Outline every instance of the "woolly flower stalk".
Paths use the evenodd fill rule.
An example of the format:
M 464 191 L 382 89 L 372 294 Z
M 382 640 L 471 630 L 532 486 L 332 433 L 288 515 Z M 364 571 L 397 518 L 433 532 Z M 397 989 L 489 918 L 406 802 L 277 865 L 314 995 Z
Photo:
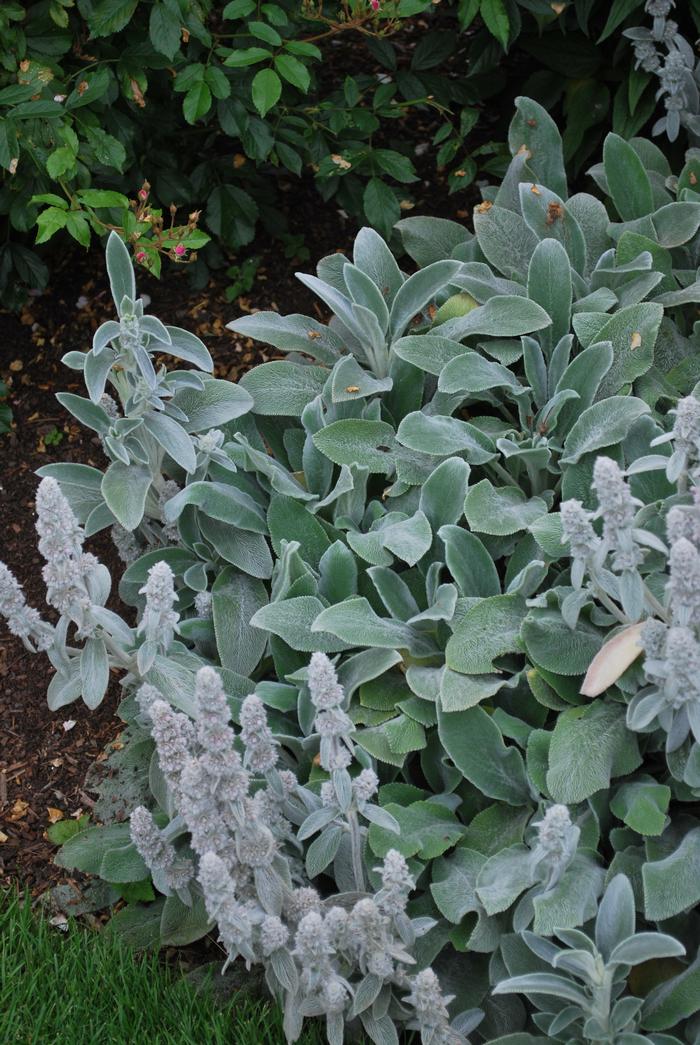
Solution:
M 194 604 L 197 615 L 203 618 L 212 618 L 212 596 L 210 592 L 205 591 L 203 592 L 198 592 L 195 596 Z
M 111 535 L 112 541 L 122 562 L 128 565 L 135 561 L 141 553 L 141 549 L 137 540 L 133 532 L 127 530 L 119 524 L 114 524 L 111 529 Z
M 648 727 L 659 727 L 667 733 L 666 748 L 667 753 L 677 750 L 685 741 L 691 731 L 696 741 L 700 741 L 700 645 L 692 628 L 676 624 L 669 627 L 657 620 L 647 620 L 642 631 L 641 644 L 645 654 L 644 671 L 649 687 L 640 691 L 628 705 L 627 719 L 629 728 L 639 731 L 648 731 Z
M 405 911 L 409 895 L 415 886 L 415 882 L 410 872 L 405 858 L 396 850 L 391 849 L 386 855 L 382 867 L 374 869 L 380 872 L 383 886 L 376 896 L 376 903 L 383 912 L 391 917 L 396 917 Z
M 167 562 L 161 560 L 150 568 L 145 585 L 139 590 L 139 594 L 145 595 L 146 603 L 142 618 L 138 626 L 137 633 L 145 636 L 146 640 L 156 644 L 166 651 L 172 642 L 175 634 L 178 630 L 179 615 L 174 608 L 176 597 L 173 572 Z
M 636 508 L 641 502 L 632 496 L 631 492 L 618 465 L 610 458 L 601 455 L 595 461 L 593 477 L 593 486 L 597 496 L 599 508 L 595 516 L 603 519 L 603 539 L 607 546 L 614 551 L 613 566 L 619 570 L 634 570 L 643 560 L 643 553 L 635 541 L 633 531 Z
M 595 556 L 599 550 L 602 542 L 596 533 L 591 522 L 592 514 L 584 508 L 581 502 L 573 498 L 562 503 L 560 509 L 560 515 L 562 526 L 562 543 L 568 543 L 573 561 L 572 568 L 572 585 L 578 589 L 581 585 L 586 569 L 590 567 Z
M 354 729 L 354 724 L 347 714 L 340 708 L 336 707 L 318 713 L 315 719 L 315 728 L 321 739 L 320 746 L 320 763 L 322 768 L 329 772 L 347 768 L 352 762 L 353 745 L 350 736 Z
M 235 840 L 236 854 L 241 863 L 250 868 L 269 867 L 277 851 L 277 846 L 274 836 L 268 826 L 255 817 L 256 807 L 253 803 L 248 803 L 248 810 L 251 815 L 247 818 L 245 823 L 239 827 L 235 834 Z
M 390 952 L 391 940 L 389 934 L 389 920 L 382 912 L 374 898 L 368 897 L 358 901 L 350 912 L 348 927 L 349 937 L 360 968 L 363 973 L 370 973 L 386 980 L 394 973 L 394 963 Z
M 243 702 L 240 713 L 241 737 L 246 749 L 244 763 L 253 773 L 263 774 L 269 771 L 276 765 L 278 757 L 277 744 L 268 725 L 264 706 L 260 698 L 255 695 L 249 695 Z
M 45 476 L 39 485 L 36 498 L 38 545 L 39 549 L 46 562 L 41 574 L 47 586 L 47 602 L 64 615 L 74 617 L 80 624 L 92 601 L 85 583 L 99 564 L 92 554 L 83 552 L 84 534 L 68 502 L 55 479 Z
M 231 960 L 240 955 L 249 963 L 256 960 L 252 942 L 253 928 L 249 911 L 237 900 L 235 883 L 225 863 L 213 852 L 207 852 L 201 857 L 198 876 L 202 888 L 207 912 L 210 918 L 218 923 L 220 938 Z
M 162 699 L 155 699 L 148 706 L 148 711 L 152 724 L 152 733 L 156 746 L 160 768 L 178 806 L 182 798 L 181 779 L 183 769 L 190 757 L 194 736 L 191 722 L 184 714 L 177 712 Z
M 663 90 L 667 91 L 670 95 L 676 95 L 685 84 L 688 71 L 688 67 L 682 55 L 677 50 L 672 50 L 665 58 L 663 66 L 659 72 L 659 76 Z M 667 108 L 682 108 L 682 106 L 667 106 Z
M 653 42 L 647 40 L 643 41 L 634 41 L 633 45 L 636 67 L 640 67 L 646 72 L 657 72 L 661 67 L 661 60 Z
M 538 828 L 538 842 L 546 852 L 559 859 L 568 852 L 570 842 L 572 823 L 567 806 L 562 804 L 554 804 L 546 812 L 541 820 L 534 825 Z
M 132 813 L 130 819 L 130 832 L 133 843 L 151 872 L 162 875 L 164 883 L 168 889 L 176 891 L 184 890 L 193 874 L 191 861 L 178 858 L 173 846 L 164 839 L 151 814 L 144 806 L 138 806 Z
M 667 587 L 668 603 L 675 623 L 685 626 L 697 626 L 700 622 L 700 553 L 688 539 L 681 537 L 671 545 L 669 560 L 670 575 Z
M 263 955 L 268 957 L 281 948 L 285 947 L 289 939 L 289 931 L 280 918 L 272 915 L 267 915 L 263 921 L 260 930 L 260 943 Z
M 379 779 L 376 773 L 371 769 L 364 769 L 352 780 L 352 787 L 355 799 L 357 803 L 365 803 L 371 800 L 377 792 L 379 785 Z
M 684 537 L 697 547 L 700 542 L 700 528 L 697 507 L 687 508 L 673 506 L 668 512 L 666 520 L 666 531 L 668 540 L 670 544 Z
M 416 1019 L 423 1040 L 428 1041 L 433 1045 L 455 1045 L 461 1038 L 450 1028 L 448 1006 L 452 998 L 443 994 L 437 975 L 428 967 L 419 972 L 410 981 L 411 991 L 404 1001 L 415 1009 Z
M 234 746 L 236 736 L 230 724 L 230 711 L 219 674 L 212 667 L 203 667 L 197 672 L 195 684 L 195 695 L 198 710 L 197 721 L 197 739 L 202 749 L 199 761 L 202 770 L 208 778 L 208 788 L 222 801 L 234 803 L 243 801 L 248 792 L 249 777 Z
M 551 888 L 557 883 L 575 855 L 581 830 L 572 823 L 567 805 L 555 804 L 548 808 L 542 819 L 534 824 L 537 829 L 537 841 L 533 851 L 533 863 L 535 867 L 541 866 L 547 873 L 545 889 Z
M 301 966 L 301 984 L 306 993 L 310 993 L 323 990 L 325 984 L 334 973 L 330 959 L 333 952 L 327 937 L 323 918 L 319 912 L 311 911 L 302 917 L 296 930 L 294 955 Z
M 190 832 L 192 849 L 202 858 L 206 853 L 213 853 L 226 862 L 227 867 L 233 868 L 237 861 L 234 845 L 225 820 L 211 790 L 211 779 L 198 758 L 190 758 L 184 766 L 180 775 L 180 795 L 179 810 Z
M 308 669 L 308 682 L 310 698 L 314 706 L 319 710 L 326 710 L 340 706 L 344 701 L 345 697 L 343 689 L 339 683 L 334 666 L 326 654 L 319 652 L 313 652 Z
M 162 695 L 158 689 L 149 683 L 143 683 L 136 692 L 136 700 L 141 714 L 146 717 L 150 717 L 151 709 L 156 701 L 163 701 Z
M 678 400 L 675 410 L 675 419 L 672 431 L 674 448 L 686 454 L 692 462 L 696 462 L 700 453 L 700 401 L 693 396 L 688 396 Z
M 36 527 L 39 537 L 39 551 L 48 562 L 77 559 L 81 556 L 83 549 L 84 534 L 67 500 L 61 491 L 58 482 L 50 477 L 45 477 L 41 481 L 37 490 L 36 503 L 37 518 Z
M 324 927 L 329 944 L 334 951 L 345 951 L 348 947 L 348 941 L 349 917 L 348 913 L 345 909 L 338 906 L 333 906 L 328 911 L 324 920 Z
M 114 398 L 107 393 L 103 393 L 99 401 L 99 405 L 105 412 L 111 420 L 116 420 L 121 416 L 119 408 Z
M 321 908 L 321 901 L 318 892 L 312 886 L 303 886 L 293 890 L 286 900 L 285 913 L 289 921 L 299 924 L 308 913 L 319 913 Z
M 343 1013 L 346 1007 L 349 995 L 349 990 L 347 984 L 341 977 L 336 975 L 332 977 L 325 983 L 322 994 L 324 1011 L 328 1014 L 339 1014 Z
M 645 11 L 655 17 L 659 17 L 666 18 L 675 4 L 674 4 L 673 0 L 647 0 L 645 7 Z
M 21 639 L 25 647 L 31 651 L 48 649 L 53 641 L 53 629 L 48 623 L 43 621 L 38 611 L 27 604 L 20 584 L 4 563 L 0 562 L 0 616 L 5 617 L 10 632 Z
M 667 631 L 667 626 L 662 622 L 654 618 L 647 618 L 644 622 L 642 628 L 640 644 L 647 658 L 651 660 L 661 660 L 665 655 L 665 650 Z
M 562 543 L 568 542 L 571 551 L 572 557 L 587 560 L 596 552 L 601 542 L 592 525 L 592 514 L 583 507 L 582 502 L 574 499 L 570 499 L 561 503 L 560 514 L 563 534 Z
M 200 452 L 210 455 L 221 448 L 225 440 L 225 434 L 219 429 L 211 429 L 196 438 L 197 446 Z
M 310 699 L 317 711 L 314 726 L 321 738 L 320 749 L 320 765 L 328 772 L 347 768 L 351 763 L 354 748 L 350 736 L 354 729 L 354 725 L 341 706 L 345 698 L 344 692 L 331 661 L 324 653 L 314 652 L 311 657 L 308 669 L 308 682 Z
M 667 678 L 663 693 L 669 705 L 675 710 L 691 703 L 700 704 L 700 647 L 693 632 L 685 627 L 672 627 L 668 630 L 666 642 Z
M 166 480 L 158 496 L 158 508 L 163 526 L 161 533 L 161 538 L 164 543 L 172 544 L 176 544 L 180 542 L 180 535 L 177 522 L 169 522 L 166 517 L 165 509 L 168 502 L 180 492 L 180 486 L 173 480 Z

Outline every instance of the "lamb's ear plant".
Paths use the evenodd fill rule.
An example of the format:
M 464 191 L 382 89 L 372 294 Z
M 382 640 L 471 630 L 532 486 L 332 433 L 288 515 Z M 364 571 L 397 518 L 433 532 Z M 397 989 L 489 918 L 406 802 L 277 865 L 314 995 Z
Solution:
M 652 135 L 665 134 L 672 143 L 677 139 L 682 128 L 686 131 L 690 144 L 696 146 L 700 137 L 700 94 L 698 90 L 698 68 L 692 44 L 680 33 L 678 24 L 672 17 L 675 0 L 646 0 L 645 11 L 651 20 L 651 25 L 637 26 L 624 30 L 623 35 L 632 41 L 636 68 L 642 74 L 651 74 L 658 79 L 657 101 L 662 99 L 665 113 L 653 124 Z
M 697 965 L 700 764 L 697 703 L 700 584 L 698 337 L 700 206 L 691 188 L 694 158 L 675 180 L 656 145 L 609 136 L 595 179 L 606 197 L 568 193 L 558 131 L 542 107 L 521 97 L 511 129 L 512 162 L 501 185 L 486 189 L 471 231 L 441 219 L 411 218 L 398 223 L 408 257 L 400 263 L 375 231 L 360 231 L 351 258 L 333 254 L 303 279 L 333 315 L 328 325 L 303 315 L 251 314 L 230 326 L 287 354 L 248 372 L 237 387 L 193 371 L 149 371 L 150 352 L 168 350 L 136 305 L 123 255 L 111 248 L 110 273 L 121 317 L 81 359 L 92 398 L 63 402 L 91 417 L 105 386 L 91 384 L 97 364 L 118 393 L 122 418 L 99 430 L 110 463 L 105 473 L 58 464 L 45 467 L 37 506 L 49 601 L 62 617 L 55 629 L 28 608 L 9 571 L 0 575 L 0 608 L 14 631 L 53 659 L 52 708 L 82 694 L 96 704 L 112 667 L 122 671 L 127 744 L 98 783 L 97 825 L 81 830 L 60 850 L 59 863 L 99 875 L 124 895 L 151 882 L 161 895 L 147 907 L 132 902 L 113 919 L 135 942 L 188 943 L 218 926 L 227 955 L 263 963 L 293 1041 L 305 1016 L 324 1016 L 332 1045 L 357 1024 L 379 1045 L 396 1042 L 397 1027 L 419 1028 L 424 1042 L 499 1041 L 562 1040 L 635 1042 L 641 1025 L 660 1044 L 699 1035 Z M 647 927 L 679 940 L 635 969 L 584 943 L 595 917 L 628 899 L 627 875 Z M 531 957 L 560 953 L 555 937 L 586 952 L 573 1012 L 560 1017 L 561 998 L 494 996 L 492 987 L 540 969 Z M 135 625 L 106 610 L 107 573 L 83 548 L 83 537 L 116 522 L 118 543 L 129 559 L 118 593 L 137 612 Z M 207 363 L 182 332 L 163 327 L 191 364 Z
M 526 931 L 519 938 L 531 953 L 533 970 L 499 981 L 495 994 L 526 994 L 538 1009 L 533 1021 L 549 1040 L 565 1042 L 584 1041 L 604 1042 L 610 1045 L 630 1045 L 650 1041 L 665 1045 L 680 1045 L 680 1039 L 667 1035 L 646 1035 L 638 1032 L 644 1025 L 645 1009 L 653 1012 L 653 998 L 647 1007 L 644 999 L 626 991 L 628 978 L 634 969 L 648 962 L 682 956 L 686 950 L 675 938 L 660 932 L 635 932 L 636 913 L 633 890 L 628 878 L 621 874 L 612 878 L 601 901 L 595 920 L 593 938 L 578 930 L 555 930 L 555 936 L 561 944 Z M 511 938 L 503 948 L 506 967 L 522 968 L 524 955 L 518 940 Z M 555 971 L 538 971 L 549 966 Z

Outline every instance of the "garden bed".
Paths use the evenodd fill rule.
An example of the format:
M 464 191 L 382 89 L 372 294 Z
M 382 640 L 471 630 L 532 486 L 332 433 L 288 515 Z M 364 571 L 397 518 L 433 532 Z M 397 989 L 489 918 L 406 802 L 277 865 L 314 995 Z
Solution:
M 18 315 L 0 312 L 0 376 L 8 383 L 15 425 L 2 442 L 2 480 L 0 484 L 0 514 L 3 530 L 3 560 L 12 562 L 31 602 L 42 602 L 41 561 L 36 551 L 33 527 L 36 469 L 55 459 L 103 466 L 104 459 L 98 438 L 69 417 L 54 397 L 60 391 L 80 392 L 80 384 L 60 361 L 66 351 L 89 346 L 96 327 L 113 313 L 102 252 L 95 248 L 87 253 L 75 248 L 54 267 L 51 285 L 41 295 L 32 297 Z M 112 740 L 117 745 L 121 723 L 114 716 L 120 693 L 115 684 L 99 710 L 91 712 L 82 705 L 72 705 L 64 715 L 47 713 L 45 693 L 52 671 L 49 661 L 33 659 L 18 640 L 5 632 L 0 635 L 0 718 L 4 753 L 0 766 L 0 829 L 7 837 L 0 846 L 0 883 L 7 884 L 18 879 L 36 896 L 67 875 L 51 861 L 56 848 L 46 837 L 46 827 L 58 816 L 76 816 L 89 811 L 92 797 L 83 790 L 86 772 Z M 214 357 L 216 376 L 235 381 L 247 370 L 275 355 L 264 347 L 225 329 L 225 324 L 242 310 L 275 309 L 283 312 L 313 307 L 311 294 L 293 278 L 293 268 L 305 266 L 292 258 L 280 263 L 278 243 L 259 243 L 239 259 L 259 258 L 252 287 L 230 302 L 225 293 L 232 281 L 222 269 L 203 290 L 193 290 L 186 266 L 174 268 L 162 282 L 141 273 L 142 290 L 152 298 L 149 310 L 199 334 Z M 314 234 L 303 241 L 314 258 L 347 246 L 351 232 L 337 234 L 336 208 L 320 206 L 309 190 L 296 197 L 292 226 L 301 231 L 312 227 Z M 118 560 L 108 535 L 101 534 L 90 544 L 111 567 Z

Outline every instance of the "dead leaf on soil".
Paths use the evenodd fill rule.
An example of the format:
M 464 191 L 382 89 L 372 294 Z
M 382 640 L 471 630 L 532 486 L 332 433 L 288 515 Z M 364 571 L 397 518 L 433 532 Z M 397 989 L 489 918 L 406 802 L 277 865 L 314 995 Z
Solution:
M 11 822 L 16 822 L 25 817 L 29 809 L 29 803 L 21 799 L 17 799 L 11 809 L 8 819 Z

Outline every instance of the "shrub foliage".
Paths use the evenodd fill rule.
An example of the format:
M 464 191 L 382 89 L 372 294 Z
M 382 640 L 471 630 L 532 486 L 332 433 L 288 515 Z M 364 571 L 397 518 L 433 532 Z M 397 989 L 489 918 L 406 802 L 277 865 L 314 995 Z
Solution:
M 403 118 L 416 113 L 438 168 L 446 170 L 449 192 L 469 186 L 479 170 L 502 172 L 507 162 L 497 112 L 510 108 L 513 84 L 562 116 L 565 162 L 578 173 L 609 127 L 626 138 L 638 132 L 655 110 L 657 79 L 651 65 L 669 65 L 663 88 L 685 112 L 671 121 L 691 128 L 696 102 L 686 43 L 700 28 L 697 6 L 674 12 L 684 36 L 663 16 L 638 29 L 647 8 L 670 10 L 671 3 L 585 1 L 554 5 L 547 0 L 462 0 L 435 5 L 425 0 L 315 4 L 163 0 L 47 0 L 31 5 L 8 0 L 0 11 L 0 166 L 4 175 L 0 206 L 11 231 L 0 252 L 0 294 L 9 304 L 20 300 L 21 286 L 43 286 L 48 275 L 42 259 L 26 244 L 26 232 L 41 245 L 56 236 L 83 244 L 115 227 L 132 244 L 139 264 L 157 272 L 163 252 L 180 261 L 205 245 L 209 236 L 233 249 L 251 242 L 259 219 L 276 232 L 285 224 L 275 198 L 274 185 L 308 171 L 321 194 L 352 215 L 361 215 L 387 238 L 418 178 L 414 149 Z M 200 232 L 183 218 L 172 233 L 167 209 L 172 205 L 186 214 L 202 211 Z M 198 280 L 206 279 L 206 263 L 222 264 L 219 251 L 211 245 L 196 265 Z M 686 64 L 673 74 L 671 59 L 649 58 L 657 50 Z M 632 41 L 621 35 L 629 25 Z

